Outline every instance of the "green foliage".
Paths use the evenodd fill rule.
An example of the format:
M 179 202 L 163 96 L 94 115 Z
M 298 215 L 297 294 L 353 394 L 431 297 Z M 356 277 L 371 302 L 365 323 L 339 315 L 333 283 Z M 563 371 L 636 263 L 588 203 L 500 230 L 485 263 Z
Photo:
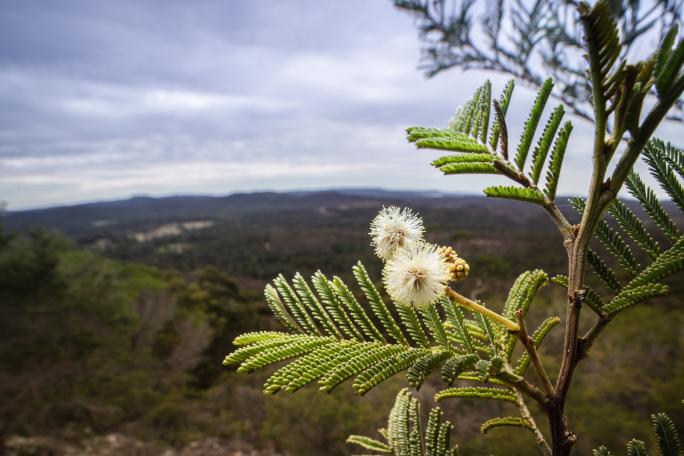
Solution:
M 589 53 L 590 74 L 592 81 L 593 99 L 593 107 L 598 117 L 605 117 L 606 102 L 611 99 L 611 95 L 617 92 L 617 87 L 620 81 L 620 74 L 612 74 L 613 67 L 620 55 L 621 45 L 616 21 L 611 13 L 609 4 L 605 1 L 598 1 L 590 10 L 587 4 L 580 5 L 580 13 L 585 33 L 585 40 Z
M 520 200 L 548 206 L 554 200 L 564 156 L 572 125 L 568 122 L 559 129 L 565 109 L 560 105 L 551 113 L 533 151 L 529 174 L 525 174 L 525 165 L 545 107 L 553 87 L 552 79 L 547 79 L 541 85 L 539 92 L 525 123 L 513 163 L 508 159 L 508 130 L 505 117 L 511 98 L 514 85 L 512 81 L 507 84 L 499 100 L 491 101 L 491 85 L 488 81 L 476 91 L 473 97 L 458 110 L 446 129 L 415 127 L 407 128 L 407 139 L 418 147 L 452 151 L 457 154 L 438 158 L 431 163 L 445 174 L 499 174 L 507 176 L 520 185 L 488 187 L 484 192 L 487 196 Z M 548 162 L 544 191 L 537 188 L 544 166 Z M 494 119 L 490 128 L 490 108 L 493 104 L 494 110 Z M 487 142 L 488 130 L 492 132 Z M 501 153 L 497 153 L 500 145 Z
M 547 202 L 543 193 L 536 189 L 511 186 L 492 186 L 484 189 L 485 196 L 491 197 L 510 199 L 528 202 L 543 205 Z
M 547 317 L 538 327 L 531 336 L 534 342 L 535 347 L 539 347 L 552 328 L 561 323 L 559 317 Z M 514 370 L 517 375 L 524 376 L 530 364 L 530 358 L 528 353 L 523 353 L 520 358 Z
M 656 80 L 655 85 L 660 97 L 665 97 L 672 90 L 674 85 L 681 82 L 681 67 L 684 62 L 684 40 L 680 39 L 679 43 L 675 45 L 674 41 L 678 33 L 678 25 L 674 24 L 663 41 L 660 51 L 657 56 L 654 72 Z
M 660 413 L 651 416 L 660 451 L 663 456 L 682 456 L 684 452 L 682 448 L 677 430 L 672 421 L 665 413 Z
M 682 162 L 684 155 L 681 150 L 677 149 L 673 145 L 654 138 L 646 146 L 644 150 L 643 155 L 651 173 L 657 180 L 662 188 L 669 196 L 674 203 L 679 207 L 680 211 L 684 211 L 684 190 L 675 173 L 675 168 L 672 164 L 678 165 Z
M 420 405 L 407 389 L 403 389 L 398 394 L 388 419 L 387 428 L 379 431 L 387 442 L 383 442 L 369 437 L 358 435 L 352 435 L 347 439 L 347 443 L 353 444 L 376 453 L 389 454 L 396 456 L 457 456 L 457 447 L 452 448 L 450 443 L 452 424 L 448 421 L 442 421 L 442 411 L 437 407 L 430 410 L 424 432 L 421 420 Z
M 546 176 L 546 183 L 544 192 L 551 201 L 555 200 L 557 187 L 559 180 L 565 153 L 570 135 L 573 127 L 570 122 L 566 122 L 563 126 L 555 141 L 549 165 Z
M 680 456 L 684 455 L 684 451 L 680 441 L 679 435 L 673 422 L 664 412 L 650 416 L 658 445 L 658 456 Z M 627 444 L 627 456 L 643 456 L 647 455 L 646 445 L 643 441 L 632 439 Z M 594 455 L 611 455 L 610 451 L 604 446 L 602 446 L 592 451 Z
M 494 428 L 501 427 L 518 427 L 528 429 L 530 429 L 530 425 L 529 422 L 522 418 L 518 417 L 496 417 L 498 418 L 493 418 L 486 421 L 481 425 L 480 430 L 482 434 L 485 434 Z
M 515 159 L 515 163 L 519 170 L 523 171 L 529 150 L 545 106 L 547 102 L 553 87 L 553 81 L 549 78 L 544 81 L 541 85 L 533 106 L 525 123 L 522 135 L 519 142 Z M 540 170 L 537 170 L 536 164 L 532 173 L 539 174 Z M 548 123 L 553 123 L 553 115 Z M 552 136 L 547 140 L 550 143 Z
M 647 456 L 646 447 L 645 443 L 643 441 L 632 439 L 627 444 L 627 456 Z
M 564 109 L 562 105 L 559 105 L 554 111 L 547 122 L 542 135 L 532 155 L 533 165 L 531 173 L 532 179 L 535 184 L 538 184 L 539 178 L 547 157 L 554 138 L 564 114 Z
M 602 446 L 592 451 L 592 456 L 612 456 L 612 453 L 604 446 Z
M 628 190 L 639 202 L 661 232 L 670 242 L 669 247 L 662 247 L 655 239 L 657 235 L 651 234 L 634 213 L 622 202 L 617 200 L 609 207 L 609 213 L 617 223 L 619 229 L 611 227 L 605 219 L 597 225 L 596 236 L 610 257 L 624 269 L 627 279 L 623 286 L 618 277 L 618 273 L 609 266 L 609 261 L 604 259 L 594 250 L 588 250 L 587 260 L 596 274 L 614 295 L 606 304 L 597 293 L 587 287 L 586 301 L 597 313 L 610 317 L 636 304 L 667 293 L 670 288 L 660 282 L 684 268 L 684 237 L 679 234 L 679 230 L 673 220 L 658 201 L 653 190 L 645 185 L 642 180 L 636 173 L 632 173 L 627 180 Z M 665 191 L 673 197 L 679 194 L 681 186 L 671 164 L 682 160 L 684 152 L 658 140 L 652 140 L 647 145 L 644 155 L 651 173 Z M 645 266 L 638 263 L 636 255 L 625 239 L 629 239 L 633 245 L 637 246 L 651 262 Z M 569 201 L 581 215 L 584 210 L 585 202 L 577 197 Z
M 617 221 L 620 226 L 641 249 L 652 258 L 657 257 L 661 250 L 658 243 L 646 229 L 636 215 L 620 200 L 616 200 L 609 209 L 610 215 Z
M 493 125 L 489 143 L 492 150 L 496 151 L 498 147 L 500 138 L 503 144 L 507 144 L 507 129 L 506 131 L 505 117 L 512 95 L 515 84 L 514 80 L 510 80 L 506 85 L 498 101 L 494 102 L 496 116 Z M 507 145 L 503 148 L 507 150 Z
M 416 312 L 412 307 L 394 306 L 396 316 L 389 308 L 369 277 L 362 263 L 354 266 L 354 275 L 368 304 L 363 306 L 339 277 L 323 284 L 324 277 L 319 271 L 313 278 L 318 297 L 299 274 L 295 276 L 296 286 L 290 287 L 280 275 L 275 281 L 276 287 L 268 285 L 266 289 L 281 321 L 287 321 L 289 332 L 253 332 L 237 337 L 233 343 L 239 348 L 225 358 L 224 365 L 238 365 L 238 372 L 250 372 L 278 362 L 291 360 L 265 381 L 264 392 L 270 394 L 285 391 L 293 392 L 316 380 L 321 390 L 330 391 L 352 377 L 352 389 L 361 395 L 400 372 L 407 371 L 408 383 L 418 389 L 429 375 L 441 367 L 443 380 L 450 385 L 458 379 L 497 382 L 504 386 L 499 397 L 514 401 L 513 390 L 496 378 L 511 359 L 516 339 L 497 323 L 477 314 L 474 319 L 468 319 L 462 309 L 445 296 L 440 301 L 440 305 Z M 540 287 L 547 283 L 548 277 L 543 271 L 537 270 L 520 275 L 505 304 L 504 313 L 511 318 L 518 309 L 526 312 Z M 438 393 L 436 397 L 476 397 L 489 391 L 488 387 L 463 387 Z M 546 319 L 534 335 L 534 339 L 538 344 L 559 319 Z M 382 331 L 375 325 L 374 321 L 382 322 Z M 325 328 L 331 324 L 340 329 Z M 340 318 L 348 314 L 354 317 Z M 292 330 L 292 322 L 298 325 Z
M 628 177 L 625 184 L 630 194 L 637 199 L 645 211 L 651 218 L 658 227 L 663 232 L 670 242 L 675 242 L 680 236 L 680 232 L 674 222 L 659 202 L 653 190 L 645 185 L 639 175 L 632 171 Z
M 502 388 L 484 387 L 457 387 L 442 390 L 435 395 L 435 400 L 438 401 L 449 398 L 475 398 L 497 400 L 511 402 L 515 403 L 516 397 L 510 390 Z

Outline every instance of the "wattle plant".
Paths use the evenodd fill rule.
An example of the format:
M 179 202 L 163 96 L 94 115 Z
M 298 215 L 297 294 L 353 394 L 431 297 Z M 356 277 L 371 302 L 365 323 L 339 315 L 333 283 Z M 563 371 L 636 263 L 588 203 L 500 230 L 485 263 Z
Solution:
M 664 280 L 684 268 L 684 236 L 650 189 L 632 168 L 642 155 L 652 175 L 680 211 L 684 211 L 684 151 L 651 136 L 684 91 L 684 39 L 676 43 L 677 27 L 673 27 L 654 54 L 636 63 L 627 63 L 621 53 L 621 40 L 607 1 L 600 1 L 592 7 L 583 3 L 576 8 L 585 38 L 594 127 L 591 183 L 585 198 L 572 199 L 581 221 L 571 224 L 556 204 L 556 194 L 573 125 L 563 121 L 565 107 L 546 108 L 554 84 L 550 78 L 542 83 L 515 148 L 510 147 L 506 114 L 513 97 L 514 82 L 507 84 L 499 98 L 492 101 L 490 82 L 485 82 L 459 110 L 446 128 L 410 127 L 407 139 L 421 149 L 434 149 L 449 152 L 431 163 L 445 174 L 495 173 L 511 180 L 512 184 L 485 188 L 486 196 L 519 200 L 540 206 L 559 230 L 568 258 L 568 273 L 551 278 L 541 270 L 524 272 L 513 284 L 500 312 L 459 293 L 457 283 L 469 274 L 468 263 L 449 247 L 427 244 L 421 219 L 408 209 L 384 208 L 371 224 L 372 245 L 384 265 L 381 289 L 359 262 L 353 269 L 362 300 L 338 277 L 329 278 L 319 271 L 309 281 L 297 273 L 290 282 L 280 275 L 265 290 L 266 301 L 284 331 L 244 333 L 233 341 L 240 348 L 226 357 L 225 365 L 239 365 L 238 372 L 250 372 L 280 361 L 289 360 L 266 381 L 264 393 L 293 392 L 314 381 L 325 392 L 352 378 L 352 388 L 361 395 L 390 377 L 405 371 L 408 384 L 418 389 L 430 373 L 440 369 L 445 388 L 435 395 L 436 402 L 456 398 L 477 398 L 511 403 L 516 414 L 491 418 L 481 425 L 483 433 L 496 426 L 516 427 L 532 433 L 543 455 L 569 455 L 577 438 L 565 413 L 566 401 L 576 367 L 613 319 L 636 304 L 668 293 Z M 417 404 L 406 391 L 399 394 L 385 433 L 386 443 L 353 435 L 349 440 L 375 452 L 402 455 L 433 455 L 456 454 L 449 447 L 449 423 L 440 423 L 438 410 L 431 413 L 425 433 L 421 430 Z M 567 289 L 567 305 L 562 317 L 549 317 L 530 331 L 526 317 L 538 290 L 552 281 Z M 564 337 L 559 373 L 550 376 L 537 351 L 548 332 L 561 325 Z M 617 197 L 624 184 L 660 232 L 650 232 L 648 225 Z M 593 313 L 594 324 L 586 334 L 578 333 L 581 310 Z M 548 431 L 533 419 L 528 406 L 540 407 L 548 419 Z M 587 266 L 596 274 L 609 293 L 600 292 L 588 282 Z M 661 447 L 663 455 L 682 455 L 678 441 Z M 662 417 L 655 428 L 667 438 L 675 435 Z M 632 442 L 628 454 L 641 454 L 642 445 Z M 517 345 L 524 354 L 515 357 Z

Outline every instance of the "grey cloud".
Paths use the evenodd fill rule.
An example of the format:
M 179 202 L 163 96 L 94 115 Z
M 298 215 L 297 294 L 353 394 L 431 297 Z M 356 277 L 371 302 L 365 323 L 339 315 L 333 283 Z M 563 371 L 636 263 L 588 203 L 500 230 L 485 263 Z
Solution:
M 0 13 L 0 183 L 0 199 L 7 200 L 12 208 L 39 206 L 144 193 L 221 193 L 259 189 L 312 188 L 322 186 L 372 186 L 478 191 L 489 178 L 443 178 L 427 165 L 434 154 L 415 150 L 404 141 L 404 128 L 411 124 L 444 125 L 458 105 L 468 97 L 485 76 L 492 79 L 497 90 L 504 86 L 504 76 L 452 71 L 428 81 L 415 69 L 420 49 L 411 19 L 395 11 L 389 0 L 336 2 L 304 1 L 183 1 L 145 2 L 122 0 L 115 2 L 6 0 Z M 574 191 L 587 174 L 581 159 L 570 159 L 570 179 L 561 182 L 561 191 Z M 534 94 L 524 89 L 517 91 L 511 113 L 522 122 Z M 590 132 L 582 126 L 573 140 L 582 158 L 589 153 L 585 145 Z M 521 125 L 511 125 L 513 135 Z

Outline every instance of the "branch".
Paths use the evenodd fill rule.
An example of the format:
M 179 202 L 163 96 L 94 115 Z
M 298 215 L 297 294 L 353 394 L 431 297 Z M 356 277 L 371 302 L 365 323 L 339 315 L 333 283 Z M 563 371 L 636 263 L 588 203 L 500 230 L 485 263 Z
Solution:
M 547 396 L 552 397 L 555 395 L 555 391 L 544 368 L 536 348 L 535 342 L 530 336 L 527 331 L 524 319 L 524 314 L 522 309 L 518 309 L 515 313 L 520 329 L 518 333 L 518 337 L 525 347 L 529 355 L 537 375 L 542 384 L 544 390 Z
M 551 456 L 552 452 L 550 447 L 544 437 L 528 409 L 520 392 L 516 390 L 516 404 L 519 410 L 521 417 L 528 423 L 537 443 L 539 446 L 541 451 L 544 456 Z
M 465 70 L 475 69 L 498 72 L 512 76 L 530 86 L 539 87 L 543 80 L 538 70 L 543 69 L 548 74 L 553 74 L 558 84 L 551 96 L 560 100 L 577 116 L 590 122 L 594 119 L 591 113 L 590 84 L 584 74 L 581 56 L 585 51 L 582 33 L 571 18 L 579 5 L 577 0 L 549 0 L 543 9 L 525 9 L 519 1 L 500 0 L 500 7 L 484 13 L 481 21 L 475 21 L 474 1 L 444 0 L 393 0 L 397 7 L 414 15 L 418 20 L 418 28 L 423 46 L 420 68 L 430 77 L 454 67 Z M 653 2 L 629 3 L 611 2 L 617 8 L 612 11 L 618 24 L 623 41 L 622 58 L 631 55 L 654 30 L 662 37 L 682 16 L 680 3 L 666 0 L 657 0 Z M 684 105 L 677 105 L 668 120 L 681 122 Z M 534 55 L 541 55 L 544 62 L 540 65 L 530 64 Z M 489 40 L 474 39 L 478 32 L 484 33 Z
M 505 383 L 538 402 L 542 407 L 546 407 L 549 403 L 549 398 L 544 393 L 544 392 L 524 378 L 508 370 L 503 370 L 495 376 L 497 378 Z
M 595 341 L 602 332 L 612 320 L 612 317 L 601 316 L 587 332 L 584 336 L 579 339 L 578 344 L 578 353 L 575 362 L 576 363 L 587 357 L 589 349 L 592 347 Z
M 479 313 L 500 324 L 507 328 L 509 331 L 516 332 L 520 330 L 519 326 L 515 323 L 495 312 L 487 308 L 476 302 L 471 300 L 448 287 L 446 289 L 448 296 L 461 306 L 465 307 L 474 312 Z
M 562 213 L 554 202 L 548 198 L 545 198 L 545 202 L 542 207 L 550 217 L 558 229 L 565 241 L 572 241 L 575 236 L 575 231 L 573 227 Z M 501 160 L 500 158 L 493 161 L 493 166 L 505 176 L 525 187 L 530 188 L 537 189 L 537 186 L 522 172 L 516 170 L 508 160 Z M 502 131 L 505 126 L 505 121 L 502 125 Z

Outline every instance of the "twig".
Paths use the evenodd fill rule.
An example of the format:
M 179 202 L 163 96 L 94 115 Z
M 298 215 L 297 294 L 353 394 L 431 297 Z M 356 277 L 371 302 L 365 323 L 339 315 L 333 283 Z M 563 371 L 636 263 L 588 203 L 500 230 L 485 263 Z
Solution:
M 587 357 L 588 352 L 597 338 L 612 320 L 612 317 L 601 316 L 596 322 L 578 342 L 578 354 L 576 359 L 576 363 Z
M 497 313 L 458 293 L 447 286 L 446 291 L 450 298 L 460 305 L 473 311 L 484 315 L 494 321 L 502 325 L 511 331 L 516 332 L 520 330 L 519 325 Z
M 540 381 L 547 396 L 552 397 L 555 395 L 555 390 L 542 364 L 541 360 L 537 351 L 534 339 L 528 334 L 525 323 L 523 309 L 518 309 L 515 313 L 520 329 L 518 333 L 518 337 L 525 347 L 530 358 L 535 371 Z
M 515 393 L 516 397 L 516 404 L 519 410 L 521 417 L 527 422 L 530 427 L 530 430 L 533 434 L 537 443 L 539 446 L 541 451 L 544 456 L 551 456 L 552 452 L 551 449 L 529 411 L 520 392 L 516 391 Z
M 516 374 L 509 370 L 503 370 L 495 376 L 500 380 L 536 401 L 543 407 L 547 407 L 549 403 L 549 398 L 544 393 L 544 392 L 524 378 Z

